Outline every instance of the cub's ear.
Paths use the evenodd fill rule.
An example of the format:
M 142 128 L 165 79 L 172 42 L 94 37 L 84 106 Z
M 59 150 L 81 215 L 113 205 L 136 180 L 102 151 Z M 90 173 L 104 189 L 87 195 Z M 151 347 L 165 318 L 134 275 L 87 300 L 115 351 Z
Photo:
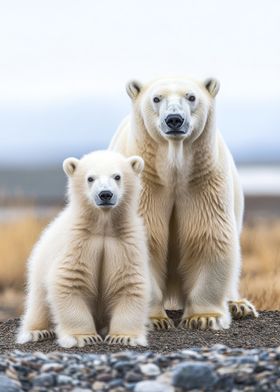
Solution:
M 127 159 L 127 160 L 136 174 L 139 175 L 141 174 L 144 168 L 144 160 L 139 156 L 132 156 Z
M 71 177 L 74 173 L 77 167 L 79 160 L 77 158 L 71 157 L 66 159 L 65 159 L 63 163 L 63 169 L 67 176 Z
M 204 81 L 204 85 L 207 90 L 209 93 L 213 98 L 216 97 L 216 96 L 219 91 L 220 87 L 220 83 L 217 79 L 213 78 L 208 78 Z
M 129 96 L 132 100 L 135 100 L 141 91 L 142 87 L 142 84 L 139 82 L 135 80 L 131 80 L 133 81 L 129 81 L 126 86 L 126 90 Z

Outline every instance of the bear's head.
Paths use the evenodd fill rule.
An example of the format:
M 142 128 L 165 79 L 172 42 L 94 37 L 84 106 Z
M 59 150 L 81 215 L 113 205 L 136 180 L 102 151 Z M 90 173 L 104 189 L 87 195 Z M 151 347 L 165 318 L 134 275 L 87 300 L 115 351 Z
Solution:
M 110 151 L 97 151 L 86 155 L 79 159 L 71 157 L 66 159 L 63 163 L 63 168 L 69 179 L 69 194 L 70 202 L 74 201 L 83 206 L 106 211 L 121 205 L 126 205 L 131 201 L 138 199 L 139 186 L 140 186 L 139 176 L 144 167 L 144 162 L 142 158 L 137 156 L 126 158 L 118 153 Z
M 146 129 L 152 138 L 158 141 L 163 138 L 169 141 L 178 141 L 187 139 L 191 141 L 196 140 L 203 131 L 208 117 L 209 111 L 213 106 L 213 101 L 219 90 L 219 83 L 216 79 L 210 78 L 202 82 L 198 82 L 190 79 L 176 78 L 167 78 L 165 79 L 159 79 L 146 85 L 142 85 L 139 81 L 130 81 L 127 85 L 127 92 L 133 102 L 135 113 L 143 122 Z

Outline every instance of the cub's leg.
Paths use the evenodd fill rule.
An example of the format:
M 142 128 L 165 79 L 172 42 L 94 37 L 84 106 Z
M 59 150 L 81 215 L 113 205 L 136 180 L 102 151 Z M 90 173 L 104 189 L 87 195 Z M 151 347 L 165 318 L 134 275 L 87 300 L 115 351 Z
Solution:
M 36 278 L 31 281 L 29 292 L 27 298 L 26 309 L 21 325 L 17 338 L 17 343 L 22 344 L 29 342 L 41 341 L 55 336 L 54 330 L 50 329 L 50 315 L 49 308 L 46 297 L 46 292 L 40 284 L 42 282 L 36 282 Z
M 102 341 L 102 338 L 97 333 L 94 321 L 89 306 L 86 301 L 84 291 L 81 286 L 81 281 L 78 279 L 72 279 L 72 282 L 68 279 L 60 280 L 51 289 L 49 293 L 49 300 L 56 325 L 56 333 L 58 337 L 58 344 L 64 348 L 68 348 L 76 346 L 81 347 L 98 343 Z
M 168 329 L 174 327 L 173 321 L 168 317 L 164 307 L 164 298 L 163 294 L 166 289 L 166 285 L 165 281 L 166 277 L 167 269 L 168 235 L 169 223 L 171 211 L 168 201 L 169 196 L 164 193 L 164 191 L 159 191 L 156 187 L 151 189 L 147 186 L 146 190 L 144 187 L 141 195 L 140 210 L 146 212 L 143 214 L 148 237 L 150 256 L 150 267 L 152 275 L 152 298 L 149 316 L 151 325 L 155 330 Z
M 113 307 L 109 330 L 109 334 L 105 337 L 105 342 L 109 344 L 121 344 L 133 346 L 139 345 L 143 346 L 147 346 L 146 329 L 148 310 L 147 300 L 142 297 L 141 291 L 137 294 L 133 295 L 129 293 L 118 299 L 116 305 Z

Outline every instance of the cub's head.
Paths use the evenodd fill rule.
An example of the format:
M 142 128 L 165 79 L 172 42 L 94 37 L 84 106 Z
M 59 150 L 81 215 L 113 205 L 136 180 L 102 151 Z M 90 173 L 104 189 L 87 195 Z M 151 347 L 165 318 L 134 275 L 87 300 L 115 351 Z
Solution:
M 205 126 L 210 108 L 212 107 L 213 101 L 219 90 L 219 83 L 216 79 L 210 78 L 202 82 L 197 82 L 190 79 L 176 78 L 158 79 L 147 85 L 143 85 L 137 81 L 130 81 L 127 85 L 127 92 L 133 102 L 136 113 L 142 120 L 146 129 L 152 138 L 156 140 L 163 138 L 167 140 L 183 140 L 187 139 L 194 140 L 200 135 Z
M 69 194 L 70 200 L 78 202 L 79 204 L 107 211 L 120 205 L 126 204 L 137 199 L 139 188 L 139 176 L 144 167 L 144 162 L 142 158 L 138 156 L 134 156 L 126 158 L 120 154 L 109 151 L 97 151 L 84 156 L 80 159 L 71 157 L 66 159 L 63 163 L 63 168 L 69 179 Z

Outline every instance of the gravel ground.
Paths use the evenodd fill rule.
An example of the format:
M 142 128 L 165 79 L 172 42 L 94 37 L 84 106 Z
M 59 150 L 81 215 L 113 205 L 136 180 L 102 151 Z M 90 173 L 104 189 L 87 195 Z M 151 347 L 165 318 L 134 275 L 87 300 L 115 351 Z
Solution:
M 58 347 L 53 340 L 19 346 L 14 343 L 16 329 L 20 319 L 9 320 L 0 324 L 0 386 L 0 392 L 36 391 L 40 392 L 57 391 L 65 391 L 83 392 L 98 391 L 123 392 L 127 391 L 138 392 L 164 392 L 205 391 L 280 391 L 280 312 L 261 312 L 259 319 L 247 319 L 233 322 L 232 327 L 226 331 L 185 331 L 178 329 L 164 332 L 154 331 L 149 334 L 149 348 L 138 348 L 134 351 L 125 351 L 123 346 L 108 346 L 104 344 L 82 348 L 65 350 Z M 178 320 L 181 312 L 171 312 L 172 319 Z
M 250 318 L 237 321 L 233 321 L 232 325 L 229 330 L 217 331 L 188 331 L 177 329 L 166 331 L 152 331 L 149 335 L 149 345 L 148 349 L 153 352 L 168 353 L 189 347 L 209 347 L 217 343 L 225 345 L 229 347 L 240 347 L 249 349 L 259 347 L 265 347 L 270 348 L 280 346 L 280 312 L 261 312 L 259 319 L 254 319 Z M 41 342 L 22 345 L 15 344 L 15 338 L 16 330 L 19 324 L 19 319 L 14 319 L 0 323 L 0 354 L 6 352 L 10 352 L 15 349 L 23 351 L 38 351 L 46 353 L 55 351 L 70 352 L 77 352 L 77 348 L 69 349 L 63 349 L 57 346 L 54 340 L 48 340 Z M 88 346 L 78 349 L 79 352 L 98 353 L 118 352 L 124 348 L 121 345 L 109 346 L 101 343 L 100 345 Z M 172 312 L 169 313 L 175 321 L 180 320 L 181 312 Z M 145 352 L 148 348 L 137 348 L 136 351 L 141 352 Z
M 255 349 L 251 350 L 235 349 L 230 349 L 222 345 L 216 345 L 209 349 L 188 349 L 165 355 L 161 354 L 148 352 L 144 353 L 125 352 L 106 354 L 93 354 L 39 353 L 29 354 L 16 351 L 0 358 L 0 391 L 6 392 L 31 391 L 45 392 L 52 391 L 69 391 L 82 392 L 99 391 L 122 392 L 126 391 L 141 392 L 178 392 L 191 390 L 198 391 L 280 391 L 280 349 Z

